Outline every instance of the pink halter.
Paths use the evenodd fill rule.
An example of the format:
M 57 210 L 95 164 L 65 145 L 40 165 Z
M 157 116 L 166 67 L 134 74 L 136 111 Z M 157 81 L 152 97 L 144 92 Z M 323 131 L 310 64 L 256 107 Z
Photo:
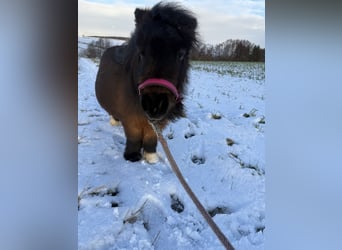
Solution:
M 176 101 L 179 102 L 181 99 L 180 95 L 176 87 L 170 82 L 164 79 L 156 78 L 150 78 L 139 84 L 138 88 L 139 92 L 139 96 L 140 95 L 140 91 L 146 87 L 151 86 L 161 86 L 166 88 L 170 90 L 175 96 Z

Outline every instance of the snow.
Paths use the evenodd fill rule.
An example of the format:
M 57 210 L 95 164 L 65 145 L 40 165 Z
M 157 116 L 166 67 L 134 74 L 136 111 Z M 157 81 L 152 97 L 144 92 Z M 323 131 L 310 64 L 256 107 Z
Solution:
M 256 63 L 215 63 L 193 62 L 189 75 L 189 83 L 186 97 L 184 101 L 187 111 L 187 117 L 169 125 L 163 132 L 171 151 L 185 178 L 201 202 L 236 249 L 264 249 L 265 209 L 265 179 L 264 128 L 265 124 L 264 64 Z M 78 183 L 79 202 L 78 223 L 78 249 L 224 249 L 182 187 L 170 168 L 162 147 L 158 145 L 157 152 L 160 159 L 157 164 L 149 164 L 144 161 L 133 163 L 124 160 L 125 135 L 121 126 L 110 126 L 110 116 L 98 105 L 94 91 L 94 85 L 98 66 L 90 59 L 79 57 L 78 90 Z
M 85 36 L 81 37 L 78 37 L 78 53 L 80 54 L 81 51 L 87 48 L 88 44 L 89 44 L 98 40 L 98 38 L 94 37 L 90 37 Z M 123 40 L 119 40 L 110 38 L 105 38 L 106 40 L 110 42 L 111 46 L 119 45 L 123 43 L 124 42 Z

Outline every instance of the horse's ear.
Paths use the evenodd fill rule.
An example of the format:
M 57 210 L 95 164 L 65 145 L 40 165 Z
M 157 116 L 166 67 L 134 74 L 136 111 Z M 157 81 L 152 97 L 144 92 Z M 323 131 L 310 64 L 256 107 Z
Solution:
M 135 17 L 135 24 L 137 25 L 141 23 L 144 17 L 148 11 L 149 10 L 147 10 L 136 8 L 134 13 Z

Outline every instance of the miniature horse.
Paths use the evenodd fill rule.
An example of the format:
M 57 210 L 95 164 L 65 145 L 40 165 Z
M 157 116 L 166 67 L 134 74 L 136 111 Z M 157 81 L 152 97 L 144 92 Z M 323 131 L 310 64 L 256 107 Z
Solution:
M 97 100 L 104 109 L 117 121 L 121 121 L 126 135 L 126 146 L 124 154 L 125 159 L 133 162 L 138 161 L 142 158 L 141 152 L 143 148 L 143 155 L 147 162 L 154 163 L 158 161 L 156 151 L 157 137 L 150 123 L 156 123 L 162 129 L 170 122 L 185 116 L 182 98 L 187 80 L 187 73 L 189 66 L 189 52 L 197 43 L 197 36 L 196 29 L 198 20 L 188 11 L 175 4 L 167 3 L 158 3 L 151 9 L 135 9 L 135 29 L 126 45 L 111 47 L 103 53 L 97 75 L 95 87 Z

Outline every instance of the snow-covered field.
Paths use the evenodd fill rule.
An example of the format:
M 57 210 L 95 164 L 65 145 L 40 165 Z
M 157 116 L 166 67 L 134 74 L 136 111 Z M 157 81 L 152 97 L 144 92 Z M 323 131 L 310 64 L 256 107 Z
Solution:
M 264 249 L 265 209 L 265 178 L 264 129 L 265 123 L 264 64 L 256 63 L 219 63 L 193 62 L 191 69 L 187 94 L 184 101 L 187 111 L 187 117 L 169 125 L 163 133 L 176 160 L 184 176 L 201 202 L 236 249 Z M 110 126 L 108 114 L 97 103 L 94 91 L 97 66 L 92 60 L 80 57 L 78 75 L 78 178 L 79 207 L 78 218 L 78 249 L 85 249 L 224 249 L 185 192 L 170 168 L 160 144 L 157 150 L 160 160 L 158 164 L 150 165 L 144 161 L 133 163 L 124 160 L 125 135 L 121 126 Z

